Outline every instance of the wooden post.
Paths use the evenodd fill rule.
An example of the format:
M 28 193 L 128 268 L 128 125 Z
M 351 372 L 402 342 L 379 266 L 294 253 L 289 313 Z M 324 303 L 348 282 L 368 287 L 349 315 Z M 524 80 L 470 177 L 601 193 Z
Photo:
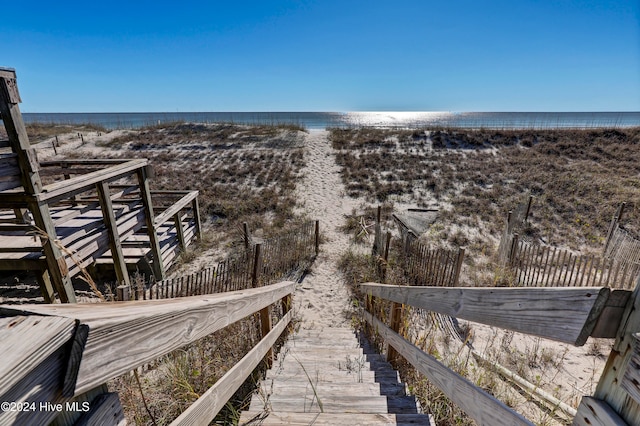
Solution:
M 265 338 L 270 331 L 271 331 L 272 325 L 270 313 L 270 306 L 264 307 L 266 308 L 261 309 L 259 315 L 260 315 L 261 331 L 261 338 Z M 265 356 L 265 361 L 269 369 L 273 365 L 273 349 L 270 347 Z
M 612 218 L 605 243 L 603 251 L 603 257 L 607 256 L 607 250 L 614 232 L 622 218 L 626 205 L 625 201 L 619 205 L 619 206 L 615 214 Z
M 320 239 L 320 235 L 319 220 L 316 220 L 315 223 L 315 251 L 316 257 L 319 253 Z
M 58 135 L 55 135 L 55 143 L 58 148 L 60 146 L 58 138 Z
M 145 218 L 149 240 L 153 258 L 153 271 L 156 280 L 163 280 L 165 275 L 164 266 L 159 243 L 154 223 L 154 214 L 149 185 L 147 178 L 148 172 L 145 166 L 137 171 L 137 173 L 142 200 L 145 211 Z
M 509 252 L 509 256 L 508 263 L 506 263 L 512 267 L 516 266 L 515 265 L 515 256 L 518 249 L 519 239 L 519 234 L 514 232 L 511 247 Z
M 533 199 L 533 196 L 529 196 L 525 214 L 524 221 L 527 222 L 528 220 Z
M 36 271 L 36 277 L 40 286 L 45 302 L 49 304 L 56 303 L 55 295 L 49 274 L 48 270 Z
M 381 232 L 381 206 L 378 206 L 377 209 L 376 220 L 374 228 L 374 243 L 372 249 L 372 256 L 374 256 L 378 255 L 381 248 L 379 247 L 378 246 L 379 239 L 380 237 L 379 233 Z
M 465 249 L 464 247 L 460 247 L 458 253 L 457 260 L 456 258 L 455 270 L 453 278 L 451 282 L 451 286 L 455 286 L 454 287 L 458 285 L 460 275 L 465 253 Z
M 117 297 L 118 301 L 126 301 L 130 300 L 130 287 L 127 283 L 123 285 L 119 285 L 117 288 Z
M 245 222 L 243 222 L 243 238 L 245 247 L 245 251 L 249 249 L 250 242 L 250 238 L 248 224 Z
M 192 212 L 194 221 L 195 231 L 195 235 L 198 240 L 201 240 L 202 238 L 201 234 L 202 232 L 201 218 L 200 214 L 198 201 L 197 196 L 192 202 Z
M 57 155 L 57 151 L 56 147 L 55 142 L 52 141 L 52 147 L 54 151 L 54 154 Z
M 389 250 L 391 238 L 391 233 L 387 232 L 386 236 L 384 252 L 383 253 L 383 258 L 381 264 L 381 277 L 382 283 L 386 281 L 387 266 L 388 260 Z
M 130 285 L 129 277 L 126 264 L 122 250 L 121 242 L 117 226 L 117 222 L 114 213 L 109 191 L 109 185 L 105 182 L 101 182 L 96 185 L 98 195 L 100 200 L 100 204 L 106 229 L 108 233 L 110 247 L 117 279 L 119 284 Z
M 401 335 L 400 328 L 402 321 L 403 313 L 404 309 L 404 305 L 393 301 L 391 309 L 391 319 L 390 328 L 395 332 Z M 398 354 L 393 347 L 389 344 L 387 352 L 387 361 L 391 362 L 394 361 Z
M 21 183 L 26 193 L 32 196 L 42 191 L 42 184 L 39 174 L 39 165 L 35 153 L 30 144 L 18 104 L 21 101 L 17 85 L 15 71 L 4 69 L 0 71 L 0 114 L 13 151 L 16 155 L 21 174 Z M 33 199 L 29 203 L 29 207 L 34 218 L 35 225 L 47 235 L 43 242 L 43 248 L 51 280 L 62 302 L 68 302 L 75 303 L 76 299 L 69 275 L 64 255 L 61 251 L 53 242 L 57 237 L 47 204 L 41 205 Z
M 254 260 L 251 279 L 252 279 L 252 287 L 254 288 L 258 286 L 259 276 L 259 272 L 261 260 L 261 243 L 260 245 L 259 243 L 255 245 L 255 249 Z
M 185 237 L 184 232 L 184 230 L 181 218 L 181 213 L 177 212 L 173 217 L 174 224 L 176 228 L 177 236 L 179 243 L 179 244 L 183 251 L 186 251 L 187 246 Z
M 640 401 L 636 400 L 625 388 L 631 385 L 638 385 L 629 382 L 624 378 L 629 376 L 626 370 L 635 368 L 632 361 L 636 347 L 634 334 L 640 331 L 640 283 L 636 282 L 636 287 L 628 302 L 619 327 L 616 340 L 598 384 L 593 398 L 583 397 L 573 424 L 579 425 L 620 424 L 622 423 L 603 423 L 603 419 L 611 419 L 618 420 L 613 416 L 617 416 L 630 425 L 640 424 Z

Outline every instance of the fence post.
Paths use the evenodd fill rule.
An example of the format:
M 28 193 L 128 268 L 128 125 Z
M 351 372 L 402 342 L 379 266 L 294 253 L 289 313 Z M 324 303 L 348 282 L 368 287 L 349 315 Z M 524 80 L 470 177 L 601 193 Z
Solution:
M 528 202 L 525 214 L 524 221 L 525 222 L 527 222 L 531 207 L 533 199 L 533 196 L 529 196 Z
M 454 287 L 458 285 L 462 265 L 464 258 L 465 253 L 465 249 L 464 247 L 460 247 L 458 253 L 455 266 L 455 271 L 451 284 Z
M 519 238 L 519 234 L 514 232 L 511 247 L 509 253 L 508 264 L 512 267 L 514 267 L 515 259 L 516 252 L 518 248 Z
M 249 241 L 250 241 L 248 225 L 246 222 L 243 222 L 243 236 L 245 248 L 247 251 L 249 247 Z
M 270 332 L 272 327 L 270 311 L 270 305 L 262 309 L 259 314 L 260 315 L 261 333 L 261 338 L 263 338 Z M 273 350 L 271 346 L 264 357 L 269 369 L 273 363 Z
M 130 300 L 130 289 L 129 285 L 121 285 L 117 287 L 117 297 L 119 301 L 126 301 Z
M 605 243 L 603 251 L 603 257 L 606 257 L 608 248 L 609 245 L 614 232 L 618 224 L 622 218 L 626 204 L 624 201 L 618 208 L 615 215 L 612 218 Z
M 260 245 L 259 243 L 255 245 L 255 250 L 253 267 L 251 279 L 252 279 L 252 286 L 253 288 L 257 287 L 259 278 L 259 271 L 261 259 L 261 243 Z
M 388 260 L 389 250 L 391 237 L 391 233 L 387 232 L 386 236 L 385 249 L 384 247 L 383 260 L 381 266 L 381 279 L 383 282 L 386 281 L 387 266 Z
M 400 334 L 400 326 L 402 322 L 403 313 L 404 309 L 404 305 L 393 301 L 391 309 L 391 319 L 390 328 L 397 333 Z M 397 351 L 389 344 L 387 352 L 387 361 L 392 362 L 398 355 Z
M 378 243 L 380 238 L 381 226 L 381 206 L 378 206 L 377 209 L 376 219 L 375 223 L 374 232 L 374 243 L 372 249 L 372 256 L 375 256 L 379 254 L 380 247 L 378 247 Z
M 316 257 L 319 253 L 320 238 L 319 227 L 319 220 L 316 220 L 315 223 L 315 251 Z

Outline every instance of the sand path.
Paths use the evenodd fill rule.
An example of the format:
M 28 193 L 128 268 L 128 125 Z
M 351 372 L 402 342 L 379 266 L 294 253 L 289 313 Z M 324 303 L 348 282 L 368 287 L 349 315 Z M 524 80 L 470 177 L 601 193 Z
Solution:
M 337 261 L 350 245 L 349 237 L 337 229 L 344 223 L 344 215 L 350 213 L 357 204 L 357 201 L 344 196 L 345 191 L 339 173 L 340 169 L 335 162 L 335 158 L 328 138 L 329 132 L 322 130 L 310 130 L 305 140 L 305 152 L 306 166 L 302 171 L 304 178 L 296 187 L 296 196 L 305 203 L 300 212 L 306 213 L 310 219 L 320 220 L 320 228 L 323 239 L 320 253 L 312 268 L 312 272 L 305 277 L 295 295 L 294 304 L 301 321 L 301 328 L 306 329 L 329 327 L 342 327 L 349 326 L 350 298 L 349 291 L 337 271 Z

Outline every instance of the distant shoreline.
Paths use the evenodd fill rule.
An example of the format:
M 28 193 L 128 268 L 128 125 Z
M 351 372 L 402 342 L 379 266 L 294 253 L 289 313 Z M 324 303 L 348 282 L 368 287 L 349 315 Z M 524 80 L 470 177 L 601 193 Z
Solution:
M 295 124 L 308 129 L 322 129 L 336 127 L 412 128 L 411 129 L 442 127 L 465 128 L 510 129 L 560 129 L 623 128 L 640 126 L 640 112 L 178 112 L 116 113 L 22 113 L 26 123 L 36 122 L 50 124 L 93 124 L 102 126 L 108 129 L 132 129 L 172 122 L 215 123 L 227 123 L 257 125 Z

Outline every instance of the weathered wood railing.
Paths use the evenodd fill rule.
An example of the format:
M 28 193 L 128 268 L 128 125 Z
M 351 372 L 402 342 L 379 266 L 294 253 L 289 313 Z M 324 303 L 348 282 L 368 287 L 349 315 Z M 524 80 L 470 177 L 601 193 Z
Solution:
M 104 416 L 106 409 L 110 423 L 117 424 L 123 417 L 120 403 L 114 403 L 113 395 L 105 394 L 105 382 L 210 334 L 256 312 L 261 312 L 263 338 L 252 350 L 176 420 L 174 424 L 208 424 L 236 390 L 262 360 L 292 319 L 291 296 L 295 288 L 295 282 L 282 282 L 277 284 L 246 290 L 211 295 L 162 300 L 88 304 L 0 306 L 0 359 L 0 401 L 10 402 L 0 413 L 0 424 L 47 424 L 57 418 L 65 424 L 74 424 L 81 414 L 86 421 L 93 416 Z M 275 327 L 271 327 L 269 309 L 273 303 L 282 303 L 284 315 Z
M 638 375 L 631 359 L 640 359 L 633 334 L 640 331 L 640 298 L 637 291 L 613 290 L 604 287 L 494 288 L 467 288 L 419 287 L 366 283 L 359 286 L 369 299 L 363 316 L 371 328 L 389 344 L 389 358 L 398 353 L 479 424 L 533 424 L 525 418 L 488 393 L 426 353 L 399 334 L 400 322 L 393 311 L 389 326 L 375 316 L 377 299 L 393 302 L 401 307 L 406 305 L 463 319 L 580 346 L 591 336 L 617 339 L 594 398 L 585 397 L 577 411 L 573 424 L 605 425 L 618 424 L 640 424 L 640 401 L 633 392 L 626 391 L 624 387 L 640 388 L 633 378 Z

